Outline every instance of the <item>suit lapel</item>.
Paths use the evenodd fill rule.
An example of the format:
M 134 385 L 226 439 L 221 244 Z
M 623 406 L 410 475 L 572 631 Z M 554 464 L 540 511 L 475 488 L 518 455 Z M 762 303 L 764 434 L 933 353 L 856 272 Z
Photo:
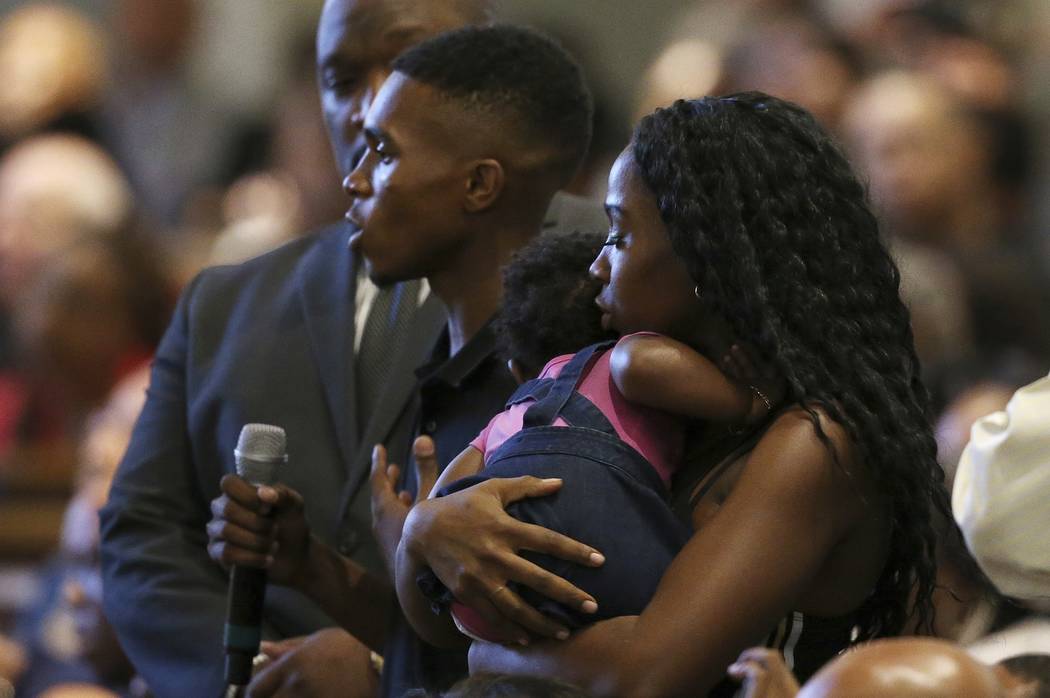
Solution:
M 349 398 L 354 394 L 354 322 L 356 283 L 356 266 L 354 257 L 347 247 L 347 228 L 341 227 L 337 231 L 319 233 L 331 238 L 312 248 L 309 258 L 299 268 L 299 288 L 305 323 L 344 464 L 350 463 L 358 442 L 355 401 Z

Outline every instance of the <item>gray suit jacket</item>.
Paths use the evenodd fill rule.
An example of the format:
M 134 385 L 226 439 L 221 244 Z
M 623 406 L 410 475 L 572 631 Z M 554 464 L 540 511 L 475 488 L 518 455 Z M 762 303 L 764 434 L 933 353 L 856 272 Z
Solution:
M 385 442 L 392 454 L 407 453 L 414 429 L 414 368 L 425 361 L 444 323 L 444 309 L 432 295 L 419 310 L 410 341 L 397 348 L 389 386 L 363 433 L 358 433 L 354 394 L 354 332 L 355 260 L 346 245 L 348 228 L 338 225 L 241 265 L 204 270 L 187 288 L 155 357 L 147 400 L 101 516 L 105 611 L 129 657 L 157 696 L 217 696 L 223 689 L 222 629 L 226 607 L 227 574 L 207 557 L 205 525 L 222 475 L 234 471 L 233 450 L 242 424 L 256 422 L 280 425 L 287 431 L 289 461 L 280 479 L 304 495 L 309 523 L 316 534 L 374 571 L 383 570 L 371 530 L 367 480 L 371 444 Z M 332 623 L 313 603 L 287 588 L 272 585 L 267 591 L 267 622 L 281 635 L 305 634 Z M 568 230 L 600 227 L 597 204 L 559 195 L 547 216 L 546 229 Z

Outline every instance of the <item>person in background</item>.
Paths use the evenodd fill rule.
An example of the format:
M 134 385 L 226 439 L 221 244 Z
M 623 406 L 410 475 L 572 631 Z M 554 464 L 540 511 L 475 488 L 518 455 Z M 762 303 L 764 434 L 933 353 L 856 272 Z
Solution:
M 203 186 L 216 185 L 229 163 L 237 121 L 208 102 L 192 83 L 187 64 L 188 53 L 198 28 L 199 9 L 195 0 L 119 0 L 111 4 L 113 32 L 111 57 L 113 77 L 99 109 L 102 139 L 127 174 L 133 186 L 143 215 L 158 237 L 180 222 L 195 192 Z
M 910 245 L 932 248 L 947 257 L 962 276 L 976 359 L 985 365 L 1029 363 L 1041 367 L 1050 352 L 1050 324 L 1037 321 L 1050 299 L 1050 289 L 1039 274 L 1035 260 L 1023 245 L 1014 240 L 1004 218 L 996 176 L 994 140 L 985 120 L 973 109 L 927 75 L 897 70 L 876 75 L 861 85 L 846 112 L 845 129 L 860 167 L 870 179 L 872 197 L 891 239 L 905 241 L 898 254 L 906 271 L 910 263 L 905 256 Z
M 111 481 L 128 442 L 133 424 L 144 401 L 149 374 L 147 367 L 140 367 L 119 382 L 102 405 L 90 414 L 79 445 L 75 490 L 65 512 L 59 550 L 43 576 L 45 592 L 39 605 L 29 610 L 19 623 L 14 637 L 25 656 L 24 664 L 16 674 L 9 675 L 21 695 L 58 695 L 62 690 L 72 694 L 89 685 L 99 695 L 136 697 L 148 695 L 144 685 L 136 680 L 134 671 L 101 610 L 101 579 L 98 564 L 98 510 L 104 504 Z
M 51 133 L 25 138 L 0 157 L 0 483 L 15 511 L 32 512 L 38 523 L 15 521 L 0 530 L 0 548 L 41 555 L 49 554 L 58 538 L 61 509 L 71 490 L 80 430 L 86 412 L 99 406 L 117 380 L 149 355 L 158 340 L 170 309 L 171 291 L 151 250 L 133 233 L 134 207 L 130 187 L 113 160 L 94 144 L 76 135 Z M 26 530 L 42 532 L 26 536 Z
M 27 137 L 50 132 L 62 132 L 95 141 L 101 137 L 98 110 L 109 77 L 102 29 L 76 9 L 59 3 L 24 3 L 0 18 L 0 74 L 5 78 L 0 84 L 0 153 Z
M 13 318 L 24 372 L 54 399 L 60 400 L 75 423 L 80 423 L 87 412 L 100 406 L 118 382 L 149 362 L 170 316 L 173 294 L 150 241 L 126 233 L 106 238 L 81 240 L 51 257 L 25 293 Z

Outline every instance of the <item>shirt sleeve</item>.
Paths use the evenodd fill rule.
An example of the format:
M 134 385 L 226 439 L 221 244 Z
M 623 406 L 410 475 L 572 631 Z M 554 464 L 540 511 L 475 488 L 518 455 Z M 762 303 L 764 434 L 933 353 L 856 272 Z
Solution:
M 482 453 L 483 459 L 486 454 L 486 444 L 488 440 L 489 433 L 495 420 L 500 416 L 496 415 L 469 444 Z

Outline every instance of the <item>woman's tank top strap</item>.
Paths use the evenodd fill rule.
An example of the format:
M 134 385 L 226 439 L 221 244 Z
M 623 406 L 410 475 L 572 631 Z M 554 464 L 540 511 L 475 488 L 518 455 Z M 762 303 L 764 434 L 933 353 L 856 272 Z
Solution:
M 555 379 L 547 395 L 530 406 L 524 415 L 523 427 L 548 426 L 552 424 L 576 390 L 578 384 L 586 368 L 593 358 L 613 346 L 616 342 L 608 341 L 591 345 L 577 352 Z
M 795 611 L 786 615 L 766 638 L 765 646 L 781 652 L 785 662 L 802 684 L 830 660 L 850 646 L 854 635 L 856 619 L 853 614 L 836 617 L 818 617 Z
M 786 614 L 764 640 L 763 646 L 778 651 L 799 682 L 804 683 L 822 667 L 851 646 L 854 635 L 855 619 L 853 615 L 831 618 L 811 616 L 796 611 Z M 740 687 L 738 683 L 726 677 L 707 694 L 707 698 L 736 698 Z

